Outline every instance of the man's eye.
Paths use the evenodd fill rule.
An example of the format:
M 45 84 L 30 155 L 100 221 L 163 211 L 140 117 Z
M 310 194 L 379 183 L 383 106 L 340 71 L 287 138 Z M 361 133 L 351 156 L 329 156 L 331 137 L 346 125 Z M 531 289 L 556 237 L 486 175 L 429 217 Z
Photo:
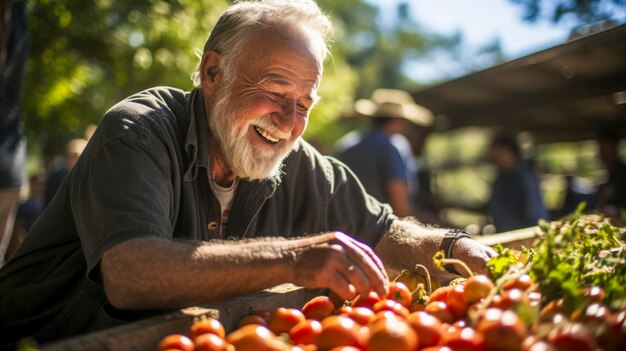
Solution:
M 309 109 L 308 106 L 307 106 L 303 104 L 297 104 L 298 111 L 305 113 L 308 112 Z

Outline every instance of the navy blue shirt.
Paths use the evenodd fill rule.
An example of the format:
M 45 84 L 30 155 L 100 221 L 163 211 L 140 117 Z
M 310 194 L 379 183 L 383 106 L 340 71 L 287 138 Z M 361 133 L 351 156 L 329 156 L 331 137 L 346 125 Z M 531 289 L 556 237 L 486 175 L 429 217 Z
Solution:
M 345 140 L 344 145 L 340 145 L 337 157 L 354 171 L 366 190 L 379 201 L 387 203 L 390 201 L 387 187 L 390 181 L 399 180 L 407 181 L 407 166 L 400 153 L 392 142 L 391 138 L 380 131 L 374 130 L 362 136 L 354 134 L 354 140 Z

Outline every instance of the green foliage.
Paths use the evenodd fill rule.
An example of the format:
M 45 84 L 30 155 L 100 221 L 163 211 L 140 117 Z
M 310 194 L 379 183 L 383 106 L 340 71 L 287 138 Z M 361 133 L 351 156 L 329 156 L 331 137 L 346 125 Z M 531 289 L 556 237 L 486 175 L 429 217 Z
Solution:
M 512 269 L 517 267 L 521 267 L 520 261 L 513 251 L 507 248 L 505 248 L 500 244 L 496 244 L 494 249 L 498 255 L 487 262 L 487 268 L 490 278 L 494 281 L 499 279 Z
M 560 21 L 569 16 L 574 18 L 579 24 L 590 24 L 600 20 L 615 20 L 615 17 L 618 13 L 617 9 L 624 9 L 626 6 L 626 0 L 566 0 L 552 1 L 546 6 L 547 1 L 537 0 L 509 0 L 512 2 L 521 5 L 524 9 L 524 19 L 530 22 L 534 22 L 543 17 L 545 17 L 555 23 Z
M 212 26 L 227 3 L 222 0 L 207 0 L 200 2 L 191 0 L 159 1 L 133 0 L 129 1 L 111 0 L 82 1 L 78 0 L 57 1 L 41 0 L 31 4 L 29 10 L 29 26 L 31 34 L 31 48 L 23 106 L 25 126 L 30 145 L 38 146 L 44 153 L 45 158 L 61 153 L 67 140 L 74 137 L 82 137 L 84 129 L 89 123 L 97 123 L 105 111 L 114 103 L 133 93 L 155 85 L 170 85 L 188 89 L 192 86 L 189 77 L 197 62 L 194 49 L 201 48 Z
M 192 88 L 190 76 L 198 61 L 194 51 L 201 48 L 219 15 L 230 2 L 225 0 L 172 0 L 97 0 L 91 1 L 71 0 L 63 1 L 39 0 L 29 4 L 28 16 L 31 35 L 31 47 L 23 106 L 23 118 L 32 154 L 41 152 L 46 164 L 56 155 L 62 154 L 66 143 L 71 138 L 82 137 L 86 126 L 97 123 L 108 108 L 125 97 L 152 86 L 167 85 L 187 90 Z M 355 98 L 367 96 L 377 87 L 413 88 L 417 84 L 408 79 L 402 69 L 406 61 L 423 53 L 430 47 L 442 47 L 446 41 L 436 36 L 425 37 L 408 15 L 408 4 L 398 6 L 398 21 L 384 28 L 378 21 L 379 9 L 363 0 L 332 1 L 320 0 L 319 4 L 330 16 L 336 29 L 331 50 L 332 56 L 325 64 L 325 72 L 320 90 L 321 102 L 313 111 L 305 137 L 320 145 L 330 145 L 351 127 L 337 122 L 350 109 Z
M 585 298 L 582 293 L 586 287 L 597 286 L 601 287 L 606 293 L 605 303 L 615 308 L 620 306 L 626 299 L 626 245 L 623 240 L 624 230 L 613 226 L 604 218 L 598 215 L 583 215 L 584 204 L 575 213 L 559 221 L 539 223 L 542 233 L 537 240 L 533 248 L 532 266 L 529 273 L 534 281 L 538 283 L 543 296 L 544 301 L 551 301 L 558 298 L 563 298 L 566 309 L 571 312 L 580 306 Z

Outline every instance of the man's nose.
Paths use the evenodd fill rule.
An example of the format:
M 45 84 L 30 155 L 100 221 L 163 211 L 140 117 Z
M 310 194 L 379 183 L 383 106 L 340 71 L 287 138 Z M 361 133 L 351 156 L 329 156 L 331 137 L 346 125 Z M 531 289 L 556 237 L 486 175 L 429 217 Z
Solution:
M 276 114 L 277 121 L 278 127 L 281 132 L 286 132 L 290 133 L 292 130 L 295 122 L 296 116 L 297 102 L 293 99 L 284 99 L 284 100 L 281 112 Z

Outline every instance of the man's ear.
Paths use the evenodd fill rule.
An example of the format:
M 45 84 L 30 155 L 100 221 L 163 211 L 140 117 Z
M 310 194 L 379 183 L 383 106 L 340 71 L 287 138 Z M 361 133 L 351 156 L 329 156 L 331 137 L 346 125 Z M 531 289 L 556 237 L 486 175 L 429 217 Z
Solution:
M 203 54 L 201 63 L 200 72 L 200 78 L 203 89 L 210 88 L 212 91 L 221 80 L 222 74 L 221 57 L 219 53 L 213 50 L 208 50 Z

